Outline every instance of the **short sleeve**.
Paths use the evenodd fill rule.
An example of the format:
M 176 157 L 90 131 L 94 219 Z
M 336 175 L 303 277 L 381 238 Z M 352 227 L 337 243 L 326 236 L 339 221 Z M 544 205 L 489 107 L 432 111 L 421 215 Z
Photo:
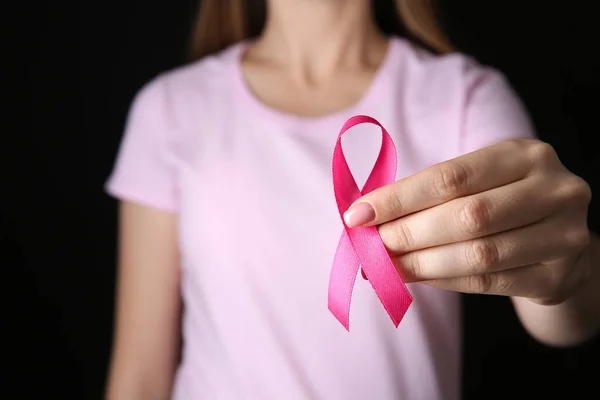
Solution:
M 535 133 L 533 125 L 523 104 L 506 79 L 502 74 L 490 68 L 483 67 L 474 62 L 470 61 L 465 70 L 466 91 L 462 138 L 462 150 L 466 153 L 506 140 L 528 138 L 535 138 Z
M 164 86 L 160 79 L 156 79 L 144 87 L 136 96 L 130 109 L 124 134 L 120 146 L 112 173 L 107 182 L 105 188 L 109 194 L 121 200 L 125 200 L 139 203 L 159 209 L 174 212 L 176 207 L 176 187 L 173 165 L 168 161 L 169 143 L 174 133 L 174 126 L 169 114 L 169 106 Z

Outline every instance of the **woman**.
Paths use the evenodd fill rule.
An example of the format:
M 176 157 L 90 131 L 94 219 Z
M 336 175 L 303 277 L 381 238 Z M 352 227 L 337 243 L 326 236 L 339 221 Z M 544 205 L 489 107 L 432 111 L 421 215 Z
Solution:
M 594 334 L 600 324 L 600 312 L 597 241 L 585 226 L 590 187 L 563 167 L 550 147 L 538 141 L 520 103 L 501 75 L 459 54 L 433 55 L 450 52 L 425 0 L 395 2 L 408 33 L 423 45 L 411 44 L 390 15 L 393 1 L 347 0 L 308 1 L 272 0 L 254 2 L 203 0 L 196 38 L 197 62 L 159 76 L 141 91 L 134 103 L 116 167 L 107 185 L 110 193 L 121 200 L 121 244 L 116 337 L 107 397 L 111 399 L 458 399 L 461 334 L 458 292 L 510 295 L 523 325 L 538 341 L 557 346 L 575 345 Z M 396 330 L 367 280 L 358 279 L 354 289 L 351 332 L 347 332 L 327 310 L 327 286 L 332 259 L 343 227 L 331 191 L 331 154 L 341 125 L 355 114 L 369 114 L 381 122 L 393 136 L 398 152 L 398 181 L 361 197 L 344 215 L 347 227 L 376 225 L 399 273 L 408 284 L 415 301 Z M 345 138 L 344 149 L 358 182 L 366 180 L 379 145 L 373 127 L 358 126 Z

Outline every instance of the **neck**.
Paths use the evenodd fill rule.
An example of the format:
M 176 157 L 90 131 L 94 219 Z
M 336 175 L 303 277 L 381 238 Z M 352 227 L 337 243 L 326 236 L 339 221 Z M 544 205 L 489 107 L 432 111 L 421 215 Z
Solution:
M 386 43 L 385 37 L 379 32 L 374 21 L 370 0 L 268 0 L 268 14 L 264 32 L 254 45 L 254 56 L 290 68 L 301 74 L 316 77 L 328 75 L 341 66 L 351 67 L 375 61 L 379 62 Z

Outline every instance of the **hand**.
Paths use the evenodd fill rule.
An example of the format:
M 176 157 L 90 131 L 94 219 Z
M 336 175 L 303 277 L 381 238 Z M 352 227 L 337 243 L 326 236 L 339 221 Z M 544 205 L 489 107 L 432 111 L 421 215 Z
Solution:
M 434 166 L 363 196 L 344 215 L 349 227 L 379 225 L 379 232 L 401 276 L 408 282 L 423 282 L 440 288 L 469 293 L 484 293 L 528 298 L 540 304 L 557 304 L 565 300 L 579 288 L 591 271 L 589 252 L 590 233 L 587 226 L 587 209 L 592 194 L 585 181 L 568 171 L 561 163 L 550 145 L 534 140 L 517 140 L 503 142 Z

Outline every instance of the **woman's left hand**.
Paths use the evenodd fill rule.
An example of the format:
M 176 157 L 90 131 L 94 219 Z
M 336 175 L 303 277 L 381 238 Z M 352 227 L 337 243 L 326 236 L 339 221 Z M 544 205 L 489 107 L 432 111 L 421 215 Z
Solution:
M 591 195 L 590 188 L 585 181 L 567 170 L 561 163 L 551 146 L 536 140 L 515 140 L 503 142 L 434 166 L 363 196 L 344 215 L 349 227 L 379 225 L 379 232 L 401 275 L 407 282 L 422 282 L 441 288 L 470 293 L 484 293 L 528 298 L 540 304 L 559 304 L 580 288 L 592 269 L 589 254 L 590 233 L 587 226 L 587 210 Z

